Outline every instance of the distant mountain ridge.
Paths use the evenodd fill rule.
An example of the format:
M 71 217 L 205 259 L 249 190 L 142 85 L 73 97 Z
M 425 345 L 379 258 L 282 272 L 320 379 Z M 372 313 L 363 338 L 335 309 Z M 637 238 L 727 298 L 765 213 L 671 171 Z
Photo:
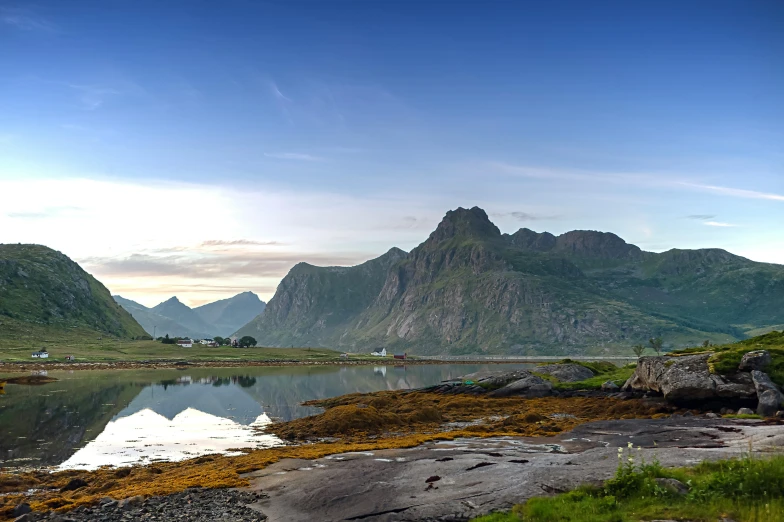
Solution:
M 221 300 L 192 309 L 183 303 L 175 296 L 151 308 L 116 294 L 113 299 L 132 315 L 150 335 L 175 337 L 210 338 L 217 336 L 229 336 L 248 321 L 262 312 L 266 304 L 255 293 L 247 291 L 230 298 Z
M 79 326 L 123 338 L 129 338 L 145 336 L 145 332 L 132 316 L 113 301 L 108 289 L 69 258 L 63 254 L 45 246 L 25 244 L 0 244 L 0 321 L 5 316 L 24 322 L 60 326 L 67 328 Z
M 238 331 L 238 335 L 253 335 L 262 346 L 323 346 L 363 352 L 380 346 L 412 353 L 610 353 L 657 335 L 673 346 L 694 345 L 706 339 L 721 343 L 744 337 L 747 330 L 784 323 L 784 266 L 754 262 L 719 249 L 673 250 L 661 253 L 646 252 L 610 232 L 574 231 L 557 236 L 523 228 L 512 234 L 502 234 L 481 208 L 450 210 L 427 240 L 407 254 L 397 249 L 356 267 L 316 267 L 302 263 L 292 268 L 263 313 Z
M 266 305 L 254 292 L 246 291 L 229 298 L 202 305 L 192 310 L 205 322 L 214 326 L 228 335 L 246 324 L 263 311 Z

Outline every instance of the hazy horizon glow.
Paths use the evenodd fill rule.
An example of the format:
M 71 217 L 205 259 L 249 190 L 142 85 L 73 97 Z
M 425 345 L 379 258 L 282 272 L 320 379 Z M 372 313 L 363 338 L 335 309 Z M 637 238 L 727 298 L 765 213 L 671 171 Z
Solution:
M 476 206 L 484 208 L 504 233 L 524 227 L 557 234 L 576 229 L 608 230 L 646 250 L 717 247 L 758 261 L 784 263 L 784 73 L 784 6 L 777 2 L 689 5 L 561 2 L 526 6 L 510 2 L 458 3 L 446 11 L 438 1 L 403 4 L 387 2 L 185 3 L 56 1 L 0 2 L 0 108 L 0 243 L 41 243 L 68 254 L 115 293 L 151 306 L 174 295 L 191 306 L 252 290 L 268 301 L 281 278 L 300 260 L 319 265 L 351 265 L 373 258 L 396 246 L 408 251 L 426 239 L 448 209 Z

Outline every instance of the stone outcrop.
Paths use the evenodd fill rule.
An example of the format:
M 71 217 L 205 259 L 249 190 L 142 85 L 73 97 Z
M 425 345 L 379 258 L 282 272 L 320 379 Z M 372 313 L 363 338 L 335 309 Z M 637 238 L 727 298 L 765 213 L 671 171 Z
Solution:
M 764 371 L 767 366 L 771 363 L 771 354 L 766 350 L 750 351 L 744 355 L 739 366 L 739 371 L 752 371 L 756 370 L 760 371 Z
M 775 416 L 781 405 L 782 401 L 782 397 L 780 392 L 776 390 L 767 390 L 758 396 L 758 401 L 757 414 L 767 417 Z
M 773 416 L 779 410 L 784 399 L 780 390 L 777 385 L 773 382 L 767 374 L 761 371 L 753 370 L 751 373 L 752 379 L 754 383 L 758 398 L 757 414 L 764 416 Z
M 484 371 L 466 375 L 457 380 L 444 382 L 442 384 L 423 389 L 431 392 L 449 394 L 487 395 L 493 397 L 520 397 L 531 398 L 551 395 L 553 391 L 552 383 L 525 370 L 515 370 L 513 371 Z
M 708 362 L 713 354 L 709 353 L 677 357 L 669 356 L 641 357 L 636 370 L 623 387 L 623 391 L 650 391 L 662 393 L 667 400 L 678 403 L 687 403 L 702 402 L 720 399 L 732 401 L 757 401 L 757 414 L 765 416 L 774 416 L 784 401 L 784 396 L 779 388 L 766 373 L 760 370 L 770 364 L 771 357 L 768 351 L 760 350 L 745 354 L 739 367 L 751 371 L 739 371 L 732 375 L 718 375 L 711 372 Z
M 508 397 L 513 396 L 531 398 L 551 395 L 552 391 L 552 384 L 548 381 L 537 376 L 528 374 L 530 375 L 510 383 L 500 388 L 489 393 L 489 396 L 496 397 Z
M 562 382 L 575 382 L 585 380 L 594 376 L 594 372 L 588 368 L 578 364 L 569 363 L 567 364 L 555 364 L 538 366 L 533 370 L 534 372 L 551 376 Z
M 531 372 L 524 370 L 514 370 L 512 371 L 483 371 L 465 375 L 461 379 L 462 383 L 472 382 L 489 389 L 497 389 L 519 380 L 527 378 L 532 376 Z
M 612 381 L 606 381 L 606 382 L 602 384 L 601 389 L 602 391 L 611 392 L 618 392 L 620 389 L 620 387 Z
M 623 391 L 652 391 L 662 393 L 668 401 L 685 403 L 717 399 L 727 399 L 746 400 L 755 398 L 756 390 L 750 374 L 742 372 L 729 376 L 722 376 L 711 373 L 708 363 L 711 353 L 676 357 L 666 356 L 641 357 L 638 362 L 637 369 L 623 387 Z

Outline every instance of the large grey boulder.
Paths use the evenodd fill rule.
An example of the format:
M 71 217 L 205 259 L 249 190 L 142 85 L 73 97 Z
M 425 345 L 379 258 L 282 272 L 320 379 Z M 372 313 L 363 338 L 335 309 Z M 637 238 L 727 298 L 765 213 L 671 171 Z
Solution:
M 748 373 L 740 373 L 730 376 L 723 376 L 712 374 L 708 366 L 708 360 L 712 354 L 706 353 L 696 355 L 675 357 L 669 356 L 652 356 L 640 358 L 635 372 L 624 385 L 623 391 L 652 391 L 662 393 L 666 399 L 675 402 L 690 402 L 721 398 L 732 399 L 753 399 L 757 393 L 751 377 Z
M 509 371 L 503 370 L 501 371 L 482 371 L 462 376 L 460 379 L 463 382 L 471 381 L 484 387 L 491 389 L 500 388 L 510 383 L 532 376 L 531 372 L 524 370 L 517 370 Z
M 766 391 L 770 390 L 779 391 L 779 387 L 775 384 L 767 374 L 761 371 L 756 370 L 751 372 L 752 381 L 753 381 L 757 395 L 760 395 Z
M 513 396 L 531 398 L 548 396 L 552 394 L 552 384 L 548 381 L 537 376 L 528 374 L 530 375 L 510 383 L 501 388 L 494 390 L 488 394 L 492 397 L 508 397 Z
M 782 396 L 780 392 L 775 390 L 766 390 L 759 396 L 758 401 L 757 414 L 762 416 L 769 417 L 775 416 L 782 403 Z
M 570 363 L 554 364 L 538 366 L 533 369 L 533 372 L 551 376 L 562 382 L 575 382 L 585 380 L 594 376 L 594 372 L 582 365 Z
M 754 369 L 751 374 L 758 398 L 757 414 L 765 416 L 774 416 L 779 409 L 784 399 L 779 388 L 770 378 L 766 373 Z
M 771 354 L 766 350 L 750 351 L 743 355 L 739 367 L 739 371 L 763 371 L 771 362 Z

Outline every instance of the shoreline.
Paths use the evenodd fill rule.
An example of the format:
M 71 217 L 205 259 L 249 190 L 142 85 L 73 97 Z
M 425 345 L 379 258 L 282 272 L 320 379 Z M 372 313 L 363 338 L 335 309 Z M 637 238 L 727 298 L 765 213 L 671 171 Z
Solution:
M 325 409 L 321 414 L 268 426 L 263 432 L 278 436 L 286 445 L 258 450 L 238 449 L 239 455 L 210 454 L 179 461 L 165 461 L 93 470 L 65 470 L 9 468 L 0 470 L 0 519 L 10 516 L 15 508 L 25 502 L 37 513 L 73 511 L 78 515 L 109 498 L 114 502 L 132 498 L 170 497 L 192 488 L 256 490 L 271 495 L 261 509 L 278 521 L 282 513 L 298 513 L 297 522 L 313 519 L 314 505 L 299 513 L 301 493 L 321 486 L 322 477 L 330 473 L 330 496 L 347 500 L 333 505 L 335 519 L 372 518 L 378 511 L 350 492 L 361 488 L 366 476 L 395 477 L 395 488 L 380 488 L 374 496 L 394 510 L 406 507 L 410 494 L 420 495 L 435 466 L 445 479 L 428 491 L 423 504 L 416 507 L 425 518 L 446 512 L 456 499 L 452 484 L 478 488 L 476 494 L 497 509 L 531 495 L 531 491 L 510 491 L 510 496 L 494 498 L 498 487 L 521 473 L 543 473 L 541 480 L 553 481 L 552 473 L 573 473 L 581 468 L 550 467 L 553 457 L 565 466 L 585 465 L 581 479 L 608 478 L 614 467 L 617 448 L 633 440 L 651 452 L 667 451 L 672 462 L 709 450 L 727 456 L 729 448 L 744 448 L 746 438 L 755 442 L 755 452 L 784 439 L 781 419 L 749 420 L 703 415 L 704 411 L 679 408 L 659 398 L 615 397 L 606 392 L 575 392 L 568 395 L 532 398 L 442 393 L 421 389 L 352 394 L 312 402 Z M 313 364 L 313 361 L 273 361 L 277 366 Z M 599 469 L 590 465 L 597 456 L 610 464 Z M 368 366 L 380 361 L 343 361 Z M 488 478 L 484 482 L 474 480 L 481 474 Z M 484 514 L 470 509 L 462 514 Z M 539 460 L 543 466 L 528 465 Z M 357 475 L 355 464 L 363 468 Z M 440 360 L 421 363 L 441 364 Z
M 0 362 L 0 373 L 13 373 L 33 371 L 61 371 L 66 370 L 83 371 L 96 370 L 161 369 L 216 368 L 309 366 L 396 366 L 419 365 L 466 365 L 479 364 L 496 365 L 519 364 L 550 364 L 555 361 L 551 358 L 532 358 L 527 359 L 507 360 L 483 360 L 479 359 L 465 360 L 419 359 L 386 359 L 334 360 L 244 360 L 240 361 L 224 360 L 195 360 L 123 361 L 48 362 Z M 579 360 L 593 360 L 586 357 Z M 635 360 L 631 358 L 623 360 Z

